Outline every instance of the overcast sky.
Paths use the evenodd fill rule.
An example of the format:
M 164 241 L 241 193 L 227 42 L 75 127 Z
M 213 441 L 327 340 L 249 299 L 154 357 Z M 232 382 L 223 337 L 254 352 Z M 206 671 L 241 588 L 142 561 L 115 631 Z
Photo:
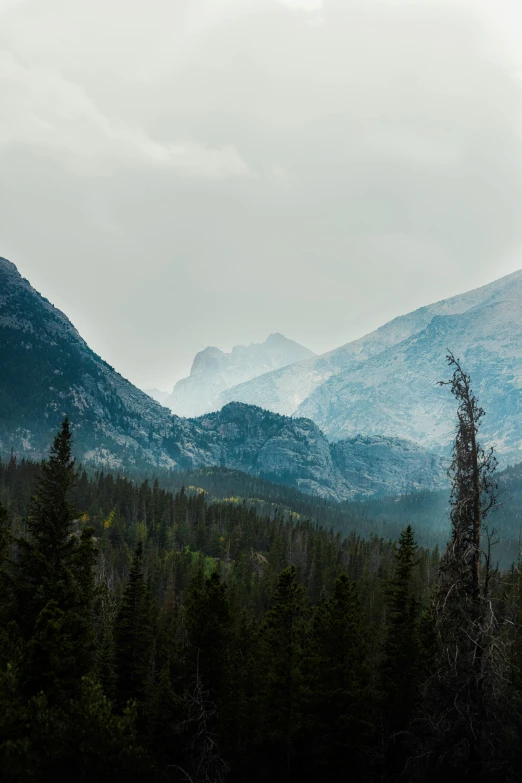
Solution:
M 68 315 L 93 348 L 136 385 L 168 388 L 189 370 L 194 353 L 212 343 L 226 350 L 239 343 L 261 340 L 277 330 L 319 352 L 334 348 L 417 306 L 470 289 L 522 267 L 522 8 L 519 0 L 91 0 L 0 0 L 0 254 L 12 260 L 35 287 Z

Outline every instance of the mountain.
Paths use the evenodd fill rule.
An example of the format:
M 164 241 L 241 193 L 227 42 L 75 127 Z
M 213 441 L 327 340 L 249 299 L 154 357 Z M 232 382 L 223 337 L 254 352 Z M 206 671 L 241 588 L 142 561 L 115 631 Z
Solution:
M 35 291 L 8 260 L 0 260 L 0 454 L 7 455 L 12 447 L 19 455 L 38 459 L 44 457 L 64 415 L 68 415 L 73 424 L 76 457 L 84 463 L 111 468 L 165 468 L 185 471 L 214 465 L 239 470 L 335 500 L 445 486 L 445 461 L 406 441 L 379 437 L 357 437 L 332 445 L 312 421 L 302 418 L 289 418 L 248 405 L 233 403 L 216 412 L 192 420 L 175 416 L 119 375 L 89 348 L 65 315 Z
M 238 403 L 229 403 L 221 411 L 190 420 L 193 429 L 190 436 L 198 448 L 198 453 L 190 453 L 190 442 L 182 431 L 177 434 L 181 448 L 178 464 L 183 468 L 217 465 L 238 470 L 273 481 L 296 487 L 303 492 L 338 501 L 371 496 L 400 493 L 425 488 L 439 488 L 447 485 L 447 461 L 403 440 L 378 437 L 358 437 L 331 445 L 318 427 L 309 419 L 285 417 L 259 408 Z
M 280 334 L 272 334 L 262 343 L 252 343 L 247 346 L 237 345 L 227 354 L 216 347 L 208 347 L 196 355 L 189 376 L 177 382 L 172 393 L 161 402 L 178 415 L 192 417 L 216 410 L 222 407 L 218 400 L 221 393 L 227 389 L 275 369 L 281 368 L 314 356 L 312 351 Z
M 484 442 L 494 446 L 503 464 L 521 461 L 522 450 L 522 272 L 504 279 L 502 287 L 496 286 L 489 297 L 460 314 L 434 316 L 426 327 L 398 344 L 365 361 L 360 367 L 333 376 L 314 391 L 298 408 L 298 414 L 311 417 L 332 439 L 351 437 L 355 432 L 378 433 L 393 437 L 398 434 L 443 454 L 452 440 L 455 420 L 455 402 L 447 388 L 438 386 L 437 381 L 447 378 L 450 373 L 444 361 L 448 348 L 458 356 L 471 376 L 474 390 L 487 414 L 480 434 Z
M 293 415 L 302 403 L 320 386 L 332 376 L 355 369 L 364 361 L 381 353 L 426 328 L 433 318 L 439 315 L 451 315 L 460 314 L 488 299 L 499 288 L 503 287 L 503 279 L 486 286 L 421 308 L 413 312 L 396 318 L 368 334 L 327 353 L 304 360 L 291 366 L 267 373 L 257 378 L 222 392 L 219 401 L 222 405 L 232 400 L 257 405 L 287 415 Z
M 522 443 L 522 272 L 519 271 L 474 291 L 433 304 L 396 319 L 370 334 L 329 353 L 261 377 L 227 391 L 220 398 L 223 403 L 234 400 L 260 405 L 277 412 L 308 417 L 315 421 L 332 441 L 364 433 L 406 438 L 438 453 L 446 452 L 453 436 L 455 417 L 455 404 L 448 390 L 437 386 L 437 381 L 449 377 L 444 357 L 449 349 L 459 357 L 472 378 L 474 389 L 487 413 L 482 431 L 484 440 L 495 446 L 503 463 L 520 460 Z
M 166 399 L 169 395 L 169 392 L 160 390 L 155 388 L 151 389 L 144 389 L 143 392 L 157 402 L 163 405 Z
M 123 378 L 88 347 L 66 316 L 33 289 L 27 280 L 23 279 L 12 262 L 0 257 L 0 425 L 0 452 L 14 448 L 18 453 L 39 458 L 46 454 L 53 435 L 66 412 L 74 424 L 77 453 L 85 461 L 116 466 L 125 462 L 139 462 L 169 465 L 173 463 L 158 445 L 161 434 L 171 430 L 171 413 Z

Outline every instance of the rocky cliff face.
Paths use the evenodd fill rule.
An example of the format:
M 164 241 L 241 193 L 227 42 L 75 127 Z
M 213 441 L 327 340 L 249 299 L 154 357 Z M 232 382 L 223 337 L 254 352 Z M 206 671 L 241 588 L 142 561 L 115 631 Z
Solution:
M 270 480 L 296 487 L 304 492 L 339 501 L 390 494 L 397 494 L 423 488 L 440 488 L 447 485 L 447 460 L 430 454 L 414 444 L 388 438 L 361 438 L 330 444 L 322 432 L 312 421 L 302 418 L 291 418 L 272 413 L 257 407 L 231 402 L 221 410 L 189 421 L 177 420 L 168 441 L 164 444 L 170 455 L 174 454 L 180 468 L 195 468 L 218 465 L 243 471 Z
M 354 495 L 358 498 L 380 495 L 399 494 L 425 489 L 429 484 L 440 489 L 448 484 L 446 473 L 448 461 L 428 452 L 410 441 L 379 436 L 359 436 L 338 442 L 331 445 L 333 459 L 348 484 L 356 490 Z M 395 491 L 389 492 L 393 486 Z
M 313 352 L 280 334 L 271 334 L 264 343 L 245 346 L 235 346 L 230 353 L 226 353 L 215 347 L 208 347 L 196 355 L 189 377 L 178 381 L 172 393 L 162 402 L 176 414 L 184 416 L 197 416 L 220 408 L 219 397 L 224 390 L 275 369 L 287 366 L 313 356 Z
M 316 424 L 304 418 L 293 419 L 243 404 L 231 403 L 218 412 L 191 419 L 176 417 L 128 382 L 90 350 L 64 314 L 37 293 L 7 260 L 0 260 L 0 454 L 7 455 L 12 447 L 20 455 L 38 459 L 45 456 L 63 417 L 68 414 L 73 426 L 76 456 L 85 463 L 112 468 L 131 466 L 189 469 L 218 465 L 245 471 L 336 500 L 406 491 L 415 487 L 435 488 L 445 483 L 445 460 L 433 457 L 413 445 L 382 438 L 368 439 L 331 445 Z

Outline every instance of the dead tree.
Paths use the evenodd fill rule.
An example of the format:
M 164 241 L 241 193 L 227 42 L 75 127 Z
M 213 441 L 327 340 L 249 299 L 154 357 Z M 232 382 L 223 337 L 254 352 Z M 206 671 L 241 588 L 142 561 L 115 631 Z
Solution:
M 190 741 L 187 749 L 189 770 L 173 764 L 176 769 L 185 776 L 181 779 L 192 783 L 224 783 L 229 772 L 229 766 L 222 758 L 220 754 L 216 736 L 212 730 L 212 723 L 216 712 L 216 708 L 203 684 L 203 680 L 199 672 L 199 651 L 197 670 L 191 688 L 186 690 L 183 697 L 185 706 L 186 718 L 179 726 L 179 731 L 190 736 Z
M 463 369 L 459 361 L 450 353 L 446 359 L 453 372 L 451 380 L 439 384 L 449 386 L 458 404 L 456 433 L 449 475 L 451 480 L 451 537 L 442 559 L 433 607 L 436 645 L 434 669 L 425 689 L 425 719 L 429 738 L 423 757 L 431 757 L 430 764 L 437 764 L 440 773 L 445 767 L 479 779 L 503 764 L 498 728 L 501 724 L 501 715 L 506 696 L 508 656 L 503 644 L 500 625 L 490 591 L 493 570 L 491 548 L 496 531 L 487 528 L 487 517 L 496 505 L 499 494 L 495 477 L 497 462 L 492 449 L 486 450 L 479 443 L 479 428 L 485 414 L 472 390 L 470 377 Z M 487 544 L 482 552 L 482 538 Z
M 489 582 L 488 578 L 481 581 L 481 534 L 488 514 L 497 503 L 498 490 L 494 475 L 498 463 L 492 448 L 485 452 L 478 441 L 478 434 L 481 421 L 485 414 L 471 388 L 470 376 L 464 372 L 459 361 L 450 353 L 447 358 L 448 363 L 454 370 L 452 379 L 438 383 L 449 386 L 458 403 L 457 416 L 458 420 L 452 460 L 449 472 L 452 487 L 450 500 L 451 510 L 452 537 L 445 556 L 445 568 L 453 564 L 458 572 L 458 580 L 450 579 L 453 590 L 457 589 L 460 597 L 471 601 L 475 612 L 479 612 L 481 584 L 485 590 Z

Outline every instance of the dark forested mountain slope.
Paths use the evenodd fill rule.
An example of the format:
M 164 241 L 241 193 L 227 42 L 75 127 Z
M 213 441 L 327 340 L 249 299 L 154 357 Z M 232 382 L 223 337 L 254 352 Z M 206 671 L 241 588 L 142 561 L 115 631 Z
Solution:
M 10 262 L 0 258 L 0 453 L 16 452 L 37 459 L 45 455 L 54 433 L 66 413 L 73 424 L 76 454 L 83 462 L 113 468 L 154 466 L 178 470 L 218 465 L 239 470 L 298 487 L 303 491 L 338 500 L 443 486 L 445 482 L 445 463 L 408 441 L 377 437 L 356 437 L 332 446 L 314 423 L 306 419 L 292 419 L 244 404 L 232 403 L 218 412 L 195 419 L 183 419 L 172 414 L 119 375 L 89 348 L 67 318 L 31 287 Z
M 123 378 L 89 348 L 65 315 L 34 290 L 9 261 L 0 258 L 0 448 L 4 451 L 11 449 L 35 457 L 41 457 L 47 452 L 52 436 L 66 413 L 73 422 L 77 452 L 88 461 L 102 461 L 115 465 L 123 461 L 151 460 L 168 465 L 172 463 L 157 445 L 158 438 L 171 428 L 169 413 Z

